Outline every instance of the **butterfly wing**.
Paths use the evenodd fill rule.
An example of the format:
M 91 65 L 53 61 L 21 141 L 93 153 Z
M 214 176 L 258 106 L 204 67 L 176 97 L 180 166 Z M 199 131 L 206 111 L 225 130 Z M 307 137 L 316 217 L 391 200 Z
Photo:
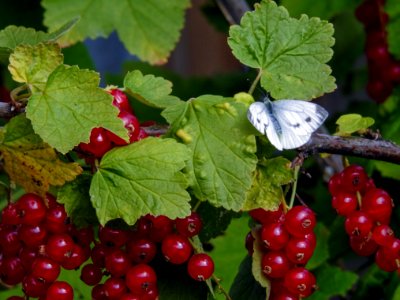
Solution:
M 297 148 L 305 144 L 310 138 L 312 133 L 319 128 L 328 116 L 328 112 L 322 107 L 314 103 L 298 100 L 279 100 L 272 103 L 273 113 L 281 128 L 281 135 L 279 136 L 281 144 L 284 149 L 290 149 Z
M 247 116 L 252 125 L 261 133 L 267 136 L 272 145 L 273 145 L 279 150 L 283 149 L 280 138 L 278 134 L 279 131 L 275 127 L 274 122 L 271 118 L 270 112 L 264 103 L 260 102 L 255 102 L 250 105 L 248 111 Z

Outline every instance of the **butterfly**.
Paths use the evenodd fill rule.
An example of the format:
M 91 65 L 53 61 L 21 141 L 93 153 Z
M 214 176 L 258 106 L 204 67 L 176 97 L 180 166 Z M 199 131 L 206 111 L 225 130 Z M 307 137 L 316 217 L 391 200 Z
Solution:
M 247 117 L 253 126 L 260 132 L 266 135 L 269 140 L 278 150 L 298 148 L 308 142 L 312 133 L 320 127 L 328 116 L 328 112 L 321 106 L 310 102 L 299 100 L 282 100 L 272 101 L 266 96 L 262 102 L 253 102 L 248 109 Z

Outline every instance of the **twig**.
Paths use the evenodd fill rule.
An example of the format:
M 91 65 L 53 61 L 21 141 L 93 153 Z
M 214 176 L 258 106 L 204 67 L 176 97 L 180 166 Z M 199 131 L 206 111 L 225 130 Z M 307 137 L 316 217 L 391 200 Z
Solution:
M 345 155 L 377 160 L 400 164 L 400 147 L 392 142 L 385 140 L 375 140 L 358 137 L 348 137 L 330 136 L 330 135 L 314 133 L 308 143 L 298 149 L 301 155 L 305 158 L 314 154 L 321 153 L 325 153 Z
M 217 4 L 222 12 L 225 18 L 231 25 L 238 24 L 240 23 L 240 19 L 241 19 L 245 12 L 250 11 L 250 8 L 248 4 L 245 0 L 215 0 Z

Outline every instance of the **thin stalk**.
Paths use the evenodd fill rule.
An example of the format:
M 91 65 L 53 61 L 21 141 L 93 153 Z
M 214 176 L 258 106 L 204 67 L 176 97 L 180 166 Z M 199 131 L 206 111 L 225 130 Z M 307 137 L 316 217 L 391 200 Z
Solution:
M 294 169 L 294 181 L 293 183 L 291 196 L 289 205 L 289 209 L 293 207 L 294 202 L 296 194 L 298 178 L 299 170 L 300 170 L 300 166 L 296 165 Z
M 256 77 L 253 82 L 248 92 L 249 94 L 253 94 L 254 91 L 257 85 L 260 80 L 262 74 L 262 70 L 260 69 L 257 76 Z

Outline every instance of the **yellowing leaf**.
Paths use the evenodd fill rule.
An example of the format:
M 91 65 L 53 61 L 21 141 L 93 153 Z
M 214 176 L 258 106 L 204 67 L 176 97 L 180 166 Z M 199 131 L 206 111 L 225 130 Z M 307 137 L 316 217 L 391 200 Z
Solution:
M 266 210 L 276 210 L 279 206 L 283 197 L 282 185 L 287 184 L 293 179 L 293 173 L 290 167 L 290 161 L 283 157 L 277 157 L 263 161 L 262 161 L 253 174 L 253 180 L 251 188 L 248 191 L 246 195 L 246 200 L 243 207 L 243 210 L 250 210 L 258 208 L 262 208 Z
M 269 297 L 271 289 L 271 284 L 270 280 L 267 279 L 263 273 L 262 264 L 262 258 L 264 254 L 263 250 L 262 252 L 263 247 L 261 238 L 259 234 L 259 230 L 255 229 L 252 230 L 252 234 L 254 238 L 253 248 L 252 263 L 252 273 L 254 277 L 254 278 L 262 287 L 266 288 L 266 295 L 267 295 L 266 299 L 269 299 Z
M 43 89 L 48 77 L 55 68 L 63 62 L 63 56 L 59 47 L 57 44 L 49 43 L 47 44 L 41 43 L 34 46 L 28 45 L 21 45 L 16 47 L 14 51 L 10 56 L 10 61 L 9 70 L 12 76 L 15 81 L 28 84 L 33 92 Z
M 53 148 L 42 141 L 39 136 L 34 133 L 30 121 L 21 115 L 12 119 L 6 126 L 3 140 L 0 146 L 0 152 L 2 152 L 4 168 L 12 180 L 23 187 L 28 192 L 34 192 L 42 195 L 49 190 L 50 185 L 61 186 L 67 181 L 72 180 L 83 171 L 77 163 L 66 163 L 60 160 Z
M 374 119 L 370 117 L 362 117 L 361 115 L 357 114 L 345 114 L 347 115 L 342 115 L 336 122 L 337 126 L 338 124 L 338 129 L 335 135 L 342 136 L 348 136 L 355 132 L 362 131 L 366 129 L 374 124 Z

